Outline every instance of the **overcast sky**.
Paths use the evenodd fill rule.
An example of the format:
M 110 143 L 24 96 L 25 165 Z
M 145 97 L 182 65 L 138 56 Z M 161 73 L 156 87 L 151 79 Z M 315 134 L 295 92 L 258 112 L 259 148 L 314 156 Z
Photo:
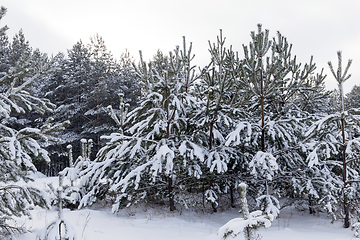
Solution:
M 47 53 L 67 52 L 80 38 L 85 44 L 89 43 L 89 38 L 97 33 L 102 36 L 109 50 L 118 58 L 127 48 L 133 57 L 138 60 L 138 50 L 143 50 L 145 61 L 149 59 L 160 49 L 165 52 L 173 50 L 175 46 L 182 44 L 182 36 L 186 36 L 187 42 L 193 42 L 193 52 L 196 56 L 194 61 L 201 67 L 209 62 L 208 40 L 215 42 L 219 29 L 223 29 L 223 34 L 227 39 L 227 44 L 232 45 L 234 49 L 242 53 L 242 44 L 248 45 L 250 38 L 250 31 L 256 30 L 258 22 L 262 24 L 264 28 L 269 29 L 272 38 L 279 30 L 293 45 L 293 52 L 301 62 L 308 62 L 312 54 L 320 72 L 323 67 L 328 75 L 326 81 L 328 89 L 337 88 L 335 80 L 328 70 L 327 62 L 331 61 L 337 66 L 337 51 L 341 50 L 343 54 L 344 66 L 349 58 L 354 59 L 350 72 L 353 76 L 344 84 L 345 92 L 349 92 L 354 84 L 360 84 L 360 0 L 179 0 L 60 0 L 1 0 L 0 4 L 9 10 L 1 22 L 0 26 L 6 25 L 10 28 L 7 34 L 11 37 L 22 28 L 31 46 Z

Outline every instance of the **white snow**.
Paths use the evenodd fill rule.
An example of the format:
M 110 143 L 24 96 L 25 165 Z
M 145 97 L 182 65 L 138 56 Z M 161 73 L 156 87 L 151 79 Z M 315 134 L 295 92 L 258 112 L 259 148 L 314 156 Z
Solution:
M 238 209 L 232 209 L 224 212 L 210 213 L 193 212 L 186 210 L 180 210 L 173 212 L 168 211 L 167 208 L 161 208 L 153 209 L 146 207 L 141 208 L 122 210 L 116 215 L 112 214 L 110 208 L 94 209 L 85 209 L 73 211 L 64 208 L 64 219 L 69 222 L 77 233 L 77 240 L 116 240 L 120 239 L 127 240 L 210 240 L 220 240 L 221 236 L 217 234 L 219 228 L 232 219 L 242 217 L 242 215 L 238 213 Z M 256 233 L 262 236 L 261 240 L 313 240 L 348 240 L 355 239 L 354 232 L 350 229 L 343 229 L 341 220 L 331 224 L 331 218 L 322 213 L 319 216 L 309 215 L 307 211 L 300 211 L 289 208 L 281 211 L 279 217 L 274 220 L 271 227 L 267 229 L 262 228 Z M 57 211 L 35 208 L 32 212 L 32 219 L 22 218 L 18 220 L 17 225 L 27 228 L 29 232 L 21 235 L 16 239 L 21 240 L 34 240 L 41 229 L 42 229 L 49 223 L 57 218 Z M 56 188 L 58 178 L 38 178 L 34 184 L 40 187 L 44 187 L 48 183 L 52 182 Z M 241 233 L 236 239 L 245 239 Z

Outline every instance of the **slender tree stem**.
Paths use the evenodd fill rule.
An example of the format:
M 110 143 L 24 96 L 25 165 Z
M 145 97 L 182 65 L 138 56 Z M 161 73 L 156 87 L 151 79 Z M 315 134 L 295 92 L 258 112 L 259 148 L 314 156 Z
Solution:
M 344 208 L 344 215 L 345 213 L 344 226 L 345 228 L 349 228 L 350 226 L 350 218 L 348 202 L 346 190 L 347 184 L 348 184 L 347 179 L 347 172 L 346 153 L 346 148 L 345 129 L 345 122 L 343 114 L 342 115 L 341 119 L 342 137 L 342 153 L 343 173 L 343 198 L 344 204 L 343 202 Z
M 264 153 L 265 151 L 265 119 L 264 98 L 264 84 L 263 79 L 262 62 L 262 56 L 259 56 L 260 66 L 261 67 L 260 72 L 260 93 L 261 111 L 261 149 Z

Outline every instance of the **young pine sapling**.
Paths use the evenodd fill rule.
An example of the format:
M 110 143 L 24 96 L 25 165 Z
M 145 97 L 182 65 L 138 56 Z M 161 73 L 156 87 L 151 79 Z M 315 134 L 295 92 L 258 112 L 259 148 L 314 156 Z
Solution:
M 238 236 L 240 233 L 244 233 L 245 240 L 256 240 L 256 230 L 261 227 L 269 228 L 274 218 L 273 214 L 263 214 L 262 211 L 258 210 L 250 213 L 249 210 L 246 196 L 247 194 L 247 185 L 244 183 L 240 183 L 238 187 L 238 191 L 240 196 L 241 204 L 241 210 L 243 214 L 243 218 L 236 218 L 231 220 L 224 225 L 219 229 L 218 234 L 222 236 L 224 240 L 230 237 L 234 238 Z

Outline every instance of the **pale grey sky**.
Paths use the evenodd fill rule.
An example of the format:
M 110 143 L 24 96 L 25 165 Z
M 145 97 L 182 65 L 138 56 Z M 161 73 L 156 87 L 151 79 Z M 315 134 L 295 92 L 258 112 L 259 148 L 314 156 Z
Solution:
M 347 93 L 354 84 L 360 84 L 360 0 L 212 0 L 60 0 L 2 0 L 0 4 L 8 8 L 8 13 L 0 23 L 9 27 L 8 35 L 12 37 L 21 27 L 32 46 L 48 53 L 66 52 L 81 38 L 85 44 L 89 42 L 89 38 L 97 33 L 102 36 L 109 50 L 117 57 L 127 49 L 137 60 L 138 50 L 142 50 L 146 60 L 150 59 L 159 48 L 165 52 L 172 50 L 177 45 L 182 44 L 182 36 L 186 36 L 188 42 L 193 42 L 193 52 L 196 56 L 195 61 L 198 65 L 203 66 L 209 61 L 208 46 L 208 40 L 215 42 L 219 29 L 223 29 L 223 35 L 227 37 L 227 43 L 233 45 L 234 49 L 242 53 L 242 44 L 248 45 L 250 38 L 250 32 L 255 30 L 258 23 L 262 24 L 264 28 L 269 29 L 272 37 L 279 31 L 293 44 L 293 53 L 297 55 L 299 61 L 304 62 L 309 60 L 312 54 L 318 66 L 318 72 L 323 67 L 328 75 L 326 82 L 329 89 L 336 88 L 336 82 L 328 70 L 327 61 L 331 61 L 337 66 L 337 51 L 342 50 L 344 62 L 351 58 L 353 62 L 350 72 L 352 76 L 345 84 L 344 88 Z

